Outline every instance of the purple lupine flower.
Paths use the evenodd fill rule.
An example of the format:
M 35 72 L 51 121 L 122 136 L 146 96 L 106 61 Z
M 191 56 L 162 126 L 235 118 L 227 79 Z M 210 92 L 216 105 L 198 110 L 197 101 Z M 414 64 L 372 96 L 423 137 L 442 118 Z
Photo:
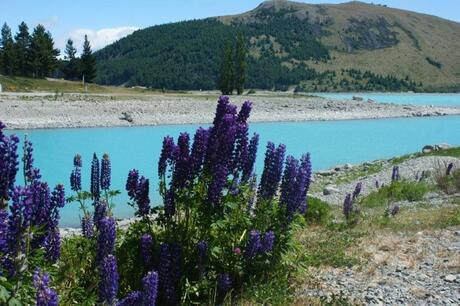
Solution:
M 58 306 L 58 296 L 56 292 L 52 289 L 49 286 L 50 281 L 48 272 L 41 272 L 40 269 L 35 269 L 33 276 L 33 284 L 37 292 L 36 295 L 36 306 Z
M 145 267 L 147 268 L 151 266 L 152 256 L 153 237 L 149 234 L 145 234 L 141 236 L 140 241 L 140 246 L 142 259 Z
M 163 243 L 160 247 L 159 281 L 159 290 L 162 302 L 168 305 L 174 305 L 178 304 L 177 297 L 177 290 L 178 282 L 180 278 L 181 274 L 181 250 L 179 245 L 175 243 L 167 244 L 169 243 Z
M 99 297 L 100 301 L 109 305 L 114 305 L 116 300 L 116 296 L 118 291 L 119 277 L 117 270 L 117 265 L 116 258 L 112 255 L 107 255 L 102 261 L 99 270 L 100 277 L 99 288 Z
M 152 271 L 147 273 L 147 274 L 142 280 L 143 294 L 142 305 L 149 306 L 155 306 L 156 304 L 158 289 L 158 273 Z
M 110 217 L 104 217 L 99 223 L 99 230 L 97 240 L 97 249 L 96 260 L 99 264 L 107 255 L 113 254 L 115 245 L 116 233 L 116 227 L 115 220 Z
M 175 165 L 171 183 L 171 188 L 178 190 L 186 187 L 190 179 L 191 165 L 190 160 L 190 153 L 189 146 L 190 138 L 188 133 L 181 133 L 178 138 L 177 153 L 175 159 Z
M 175 213 L 176 212 L 175 205 L 175 194 L 173 189 L 169 189 L 171 190 L 168 190 L 164 198 L 164 211 L 165 215 L 168 219 L 172 217 Z
M 23 188 L 18 186 L 14 188 L 14 190 L 10 192 L 11 202 L 9 209 L 7 239 L 8 251 L 12 258 L 14 258 L 25 248 L 25 241 L 23 238 L 24 233 L 25 235 L 26 228 L 30 226 L 32 217 L 31 207 L 32 205 L 32 195 L 28 187 Z
M 400 209 L 400 206 L 399 205 L 395 205 L 392 209 L 390 213 L 391 213 L 392 216 L 394 216 L 399 213 Z
M 137 306 L 142 305 L 142 300 L 143 296 L 141 292 L 139 291 L 134 291 L 132 292 L 131 292 L 124 298 L 117 303 L 117 306 Z
M 65 206 L 66 202 L 64 185 L 60 184 L 57 184 L 52 194 L 51 199 L 52 203 L 52 207 L 57 208 L 62 208 Z
M 344 201 L 343 208 L 343 212 L 347 220 L 350 217 L 353 209 L 353 203 L 351 194 L 347 194 L 345 199 Z
M 217 280 L 217 287 L 219 295 L 222 298 L 226 296 L 228 292 L 232 289 L 232 280 L 228 273 L 221 273 L 223 274 L 219 274 Z
M 356 185 L 352 195 L 352 201 L 356 201 L 362 190 L 362 182 L 358 182 Z
M 262 245 L 261 242 L 260 232 L 256 230 L 251 230 L 245 250 L 245 257 L 249 259 L 253 259 L 256 255 L 260 253 Z
M 213 125 L 215 126 L 219 124 L 224 116 L 228 113 L 229 110 L 228 109 L 230 104 L 229 97 L 227 96 L 220 96 L 218 100 L 218 104 L 217 104 L 215 116 L 213 121 Z
M 285 146 L 281 143 L 276 150 L 273 142 L 268 142 L 267 146 L 267 150 L 265 156 L 264 167 L 259 188 L 259 197 L 267 200 L 271 200 L 273 198 L 277 191 L 283 168 L 283 164 L 285 151 Z
M 394 166 L 392 170 L 392 175 L 391 180 L 394 181 L 398 181 L 400 178 L 399 170 L 399 166 Z
M 450 176 L 453 168 L 454 166 L 455 165 L 451 162 L 452 163 L 449 163 L 447 168 L 446 171 L 446 176 Z
M 167 163 L 173 159 L 173 154 L 175 150 L 175 146 L 173 138 L 172 138 L 168 136 L 164 137 L 162 149 L 160 157 L 158 164 L 158 174 L 160 178 L 164 176 L 166 172 L 167 167 Z
M 94 152 L 91 167 L 91 180 L 90 191 L 93 197 L 93 199 L 99 199 L 100 193 L 100 168 L 99 161 L 95 153 Z
M 141 176 L 138 182 L 136 194 L 136 200 L 138 208 L 138 214 L 141 216 L 145 216 L 149 214 L 150 212 L 150 208 L 149 187 L 149 179 L 147 179 L 143 176 Z
M 205 165 L 211 171 L 219 164 L 227 167 L 227 171 L 232 170 L 232 157 L 234 149 L 234 144 L 237 130 L 236 123 L 236 105 L 229 104 L 228 97 L 221 97 L 219 100 L 213 125 L 210 129 L 210 133 L 206 152 Z
M 254 134 L 250 141 L 248 149 L 248 154 L 247 159 L 243 167 L 242 172 L 242 182 L 247 182 L 251 175 L 252 175 L 256 158 L 257 153 L 257 149 L 259 141 L 259 135 L 255 133 Z
M 236 127 L 235 146 L 232 158 L 232 171 L 235 176 L 239 171 L 243 171 L 245 166 L 248 161 L 249 154 L 248 143 L 249 142 L 248 137 L 248 125 L 245 123 L 237 123 Z
M 0 254 L 4 254 L 7 252 L 8 248 L 8 213 L 6 209 L 4 209 L 0 208 Z
M 133 200 L 135 199 L 138 186 L 139 176 L 139 171 L 134 169 L 129 172 L 126 184 L 126 189 L 130 198 Z
M 213 170 L 212 179 L 208 187 L 207 200 L 213 207 L 219 206 L 222 193 L 223 189 L 227 181 L 227 177 L 228 171 L 226 165 L 217 164 Z
M 264 253 L 272 252 L 274 244 L 275 240 L 275 233 L 271 230 L 265 233 L 261 243 L 261 252 Z
M 18 147 L 19 139 L 16 135 L 12 135 L 9 137 L 5 136 L 2 131 L 6 127 L 0 121 L 0 200 L 7 200 L 9 190 L 13 190 L 15 182 L 19 164 L 17 151 Z
M 76 192 L 77 192 L 81 191 L 82 187 L 81 186 L 81 169 L 77 167 L 71 171 L 70 181 L 71 189 Z
M 55 264 L 60 257 L 61 251 L 61 239 L 60 235 L 59 228 L 55 227 L 48 231 L 48 233 L 45 242 L 45 253 L 47 260 Z
M 296 200 L 291 197 L 295 197 L 295 184 L 299 163 L 293 156 L 288 156 L 286 159 L 286 167 L 285 167 L 280 189 L 281 189 L 280 203 L 287 206 Z
M 192 180 L 200 174 L 201 168 L 203 164 L 206 151 L 209 134 L 209 130 L 199 127 L 196 131 L 194 138 L 190 156 L 191 164 L 191 178 Z
M 82 233 L 83 237 L 88 238 L 92 238 L 94 235 L 94 227 L 93 220 L 90 214 L 88 213 L 82 217 L 81 221 Z
M 100 188 L 103 190 L 108 190 L 110 189 L 111 181 L 111 164 L 110 159 L 108 154 L 104 154 L 101 163 L 101 177 Z
M 26 181 L 29 182 L 40 179 L 41 177 L 40 173 L 38 169 L 34 168 L 33 163 L 34 162 L 33 155 L 33 147 L 31 142 L 26 138 L 25 138 L 23 146 L 23 150 L 24 154 L 22 159 L 24 167 L 24 176 Z
M 239 113 L 238 114 L 237 122 L 240 123 L 246 123 L 250 115 L 250 113 L 252 109 L 252 102 L 250 101 L 245 101 L 242 105 Z
M 96 228 L 99 228 L 99 224 L 101 220 L 108 216 L 108 205 L 106 201 L 104 200 L 95 200 L 93 206 L 94 206 L 94 210 L 93 221 L 95 226 L 96 224 Z
M 74 156 L 73 165 L 74 163 L 74 167 L 81 168 L 82 166 L 82 160 L 81 155 L 77 154 Z

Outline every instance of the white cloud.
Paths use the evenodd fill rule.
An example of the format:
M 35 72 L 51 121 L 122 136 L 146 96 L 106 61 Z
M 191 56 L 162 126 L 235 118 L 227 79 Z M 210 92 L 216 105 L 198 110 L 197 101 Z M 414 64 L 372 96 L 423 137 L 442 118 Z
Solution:
M 74 43 L 74 47 L 76 47 L 78 51 L 78 54 L 80 54 L 84 40 L 84 35 L 87 35 L 91 45 L 93 51 L 100 49 L 128 35 L 140 28 L 132 26 L 123 26 L 125 27 L 105 28 L 97 30 L 89 29 L 76 29 L 68 33 L 64 36 L 59 38 L 57 41 L 57 47 L 61 49 L 61 56 L 63 56 L 64 49 L 68 38 L 72 39 Z

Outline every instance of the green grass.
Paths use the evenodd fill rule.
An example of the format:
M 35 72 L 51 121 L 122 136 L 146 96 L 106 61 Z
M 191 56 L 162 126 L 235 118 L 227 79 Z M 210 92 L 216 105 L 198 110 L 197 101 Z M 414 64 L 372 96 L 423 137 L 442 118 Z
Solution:
M 391 164 L 396 165 L 400 164 L 405 161 L 411 159 L 426 156 L 444 156 L 455 157 L 460 158 L 460 147 L 454 147 L 452 148 L 439 150 L 437 151 L 433 151 L 429 153 L 423 153 L 421 152 L 409 154 L 398 157 L 391 159 Z
M 360 202 L 360 206 L 370 208 L 386 206 L 391 202 L 404 201 L 410 201 L 410 202 L 422 200 L 425 195 L 430 189 L 426 183 L 422 182 L 400 181 L 396 181 L 389 185 L 383 187 L 378 190 L 373 192 L 364 198 Z
M 36 92 L 34 91 L 43 92 L 68 93 L 85 93 L 85 88 L 81 82 L 77 82 L 54 79 L 37 79 L 22 77 L 12 77 L 0 75 L 0 82 L 2 85 L 4 92 Z M 95 84 L 87 84 L 88 93 L 132 93 L 134 94 L 148 91 L 143 89 L 108 86 L 102 86 Z

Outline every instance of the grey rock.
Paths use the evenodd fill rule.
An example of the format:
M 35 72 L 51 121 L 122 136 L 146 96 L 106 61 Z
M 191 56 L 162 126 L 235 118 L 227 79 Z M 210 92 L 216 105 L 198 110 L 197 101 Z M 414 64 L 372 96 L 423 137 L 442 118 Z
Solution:
M 338 193 L 339 191 L 335 185 L 329 185 L 324 188 L 323 193 L 325 195 L 330 195 L 334 193 Z
M 445 275 L 444 278 L 445 281 L 448 282 L 452 283 L 456 281 L 456 276 L 452 274 L 447 274 L 449 275 Z

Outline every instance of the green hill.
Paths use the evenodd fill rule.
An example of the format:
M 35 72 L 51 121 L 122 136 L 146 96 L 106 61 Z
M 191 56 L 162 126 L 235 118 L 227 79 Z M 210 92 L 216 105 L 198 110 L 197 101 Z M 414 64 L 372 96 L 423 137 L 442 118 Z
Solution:
M 98 64 L 98 82 L 102 84 L 119 85 L 134 85 L 172 89 L 215 89 L 222 50 L 226 41 L 235 39 L 238 32 L 244 34 L 249 53 L 247 88 L 282 89 L 295 85 L 300 90 L 372 90 L 413 91 L 460 90 L 460 60 L 458 53 L 460 46 L 460 24 L 432 16 L 375 5 L 353 2 L 335 5 L 315 5 L 278 0 L 264 2 L 253 10 L 239 15 L 225 16 L 160 25 L 139 30 L 96 53 Z

